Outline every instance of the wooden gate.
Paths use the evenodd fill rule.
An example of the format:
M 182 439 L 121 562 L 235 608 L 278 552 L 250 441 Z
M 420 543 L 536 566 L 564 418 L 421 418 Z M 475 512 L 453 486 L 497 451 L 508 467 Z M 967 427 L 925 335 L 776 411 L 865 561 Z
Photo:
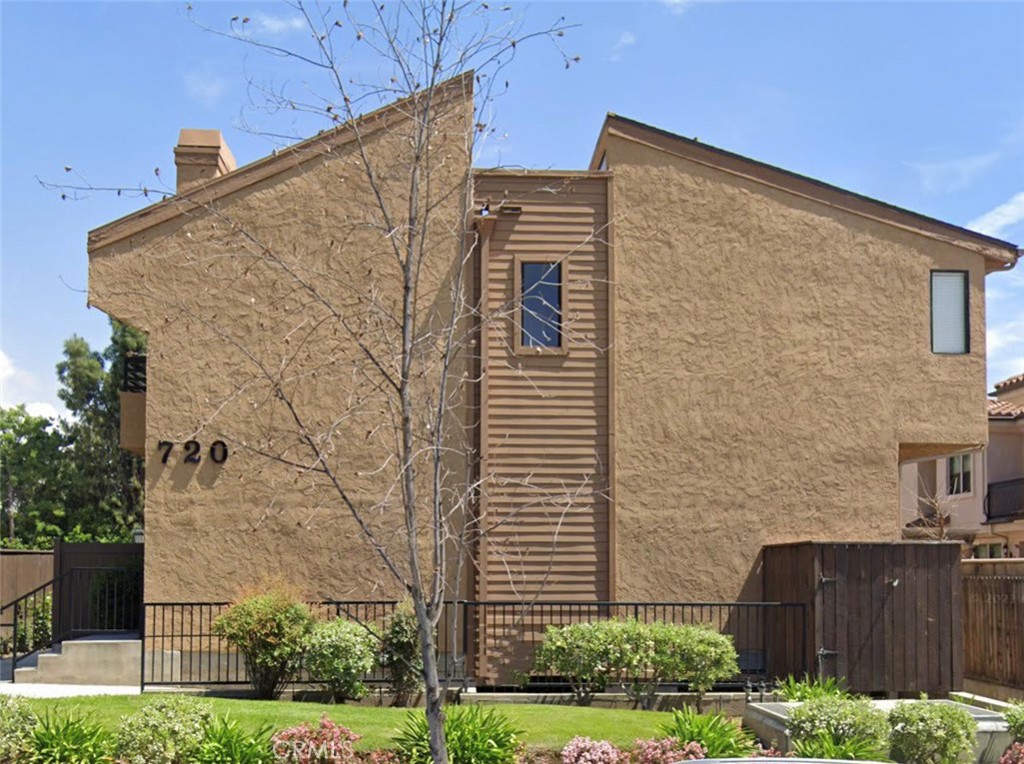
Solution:
M 844 678 L 851 691 L 888 695 L 942 694 L 963 688 L 962 589 L 959 542 L 832 543 L 808 542 L 764 548 L 764 599 L 803 602 L 809 607 L 808 658 L 819 676 Z

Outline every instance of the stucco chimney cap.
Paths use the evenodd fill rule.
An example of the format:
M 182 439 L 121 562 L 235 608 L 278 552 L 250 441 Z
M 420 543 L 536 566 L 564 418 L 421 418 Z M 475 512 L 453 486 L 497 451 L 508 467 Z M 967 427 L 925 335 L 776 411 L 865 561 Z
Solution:
M 181 129 L 178 144 L 174 149 L 175 161 L 177 168 L 177 193 L 185 192 L 235 170 L 237 166 L 236 161 L 219 130 Z

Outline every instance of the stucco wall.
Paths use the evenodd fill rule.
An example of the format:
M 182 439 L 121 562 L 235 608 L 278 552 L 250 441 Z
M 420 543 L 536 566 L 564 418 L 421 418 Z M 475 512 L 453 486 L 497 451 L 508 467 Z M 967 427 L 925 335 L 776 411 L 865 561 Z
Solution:
M 1024 477 L 1024 422 L 994 422 L 991 427 L 990 434 L 990 441 L 988 449 L 988 477 L 990 482 L 999 482 Z
M 396 460 L 389 458 L 394 448 L 395 400 L 358 345 L 363 343 L 393 376 L 397 374 L 395 315 L 400 317 L 401 282 L 394 252 L 354 143 L 336 144 L 329 153 L 317 144 L 288 157 L 285 173 L 243 187 L 222 199 L 115 242 L 119 223 L 94 233 L 90 261 L 90 303 L 149 334 L 146 434 L 146 600 L 223 600 L 268 578 L 283 578 L 306 596 L 318 598 L 376 598 L 393 596 L 398 588 L 325 475 L 317 472 L 307 438 L 313 439 L 382 545 L 404 566 Z M 418 301 L 421 346 L 429 354 L 427 332 L 450 315 L 450 289 L 465 212 L 469 159 L 464 140 L 473 118 L 470 93 L 454 98 L 431 143 L 435 170 L 424 202 L 436 205 Z M 366 136 L 364 146 L 377 168 L 380 193 L 402 216 L 409 180 L 410 122 L 392 121 L 387 128 Z M 192 438 L 202 444 L 200 464 L 185 464 L 182 443 Z M 227 442 L 231 456 L 222 464 L 214 463 L 207 450 L 216 439 Z M 414 382 L 414 394 L 420 406 L 430 399 L 433 378 Z M 166 465 L 156 444 L 163 439 L 177 444 Z M 465 478 L 465 463 L 451 464 L 453 480 Z M 458 368 L 451 382 L 457 394 L 463 370 Z
M 613 338 L 616 368 L 618 596 L 624 599 L 712 600 L 759 598 L 758 552 L 764 544 L 810 539 L 881 541 L 900 537 L 899 457 L 901 444 L 983 444 L 986 440 L 984 337 L 984 261 L 979 255 L 611 135 L 606 140 L 606 162 L 614 174 L 616 324 Z M 969 270 L 971 354 L 940 357 L 930 352 L 929 269 Z

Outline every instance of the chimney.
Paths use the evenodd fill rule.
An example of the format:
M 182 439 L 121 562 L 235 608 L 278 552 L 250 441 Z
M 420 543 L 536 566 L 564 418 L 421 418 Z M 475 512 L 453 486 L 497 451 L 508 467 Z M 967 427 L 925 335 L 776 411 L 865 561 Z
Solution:
M 174 150 L 177 173 L 177 194 L 186 193 L 212 180 L 236 169 L 236 162 L 230 150 L 218 130 L 181 129 L 178 144 Z

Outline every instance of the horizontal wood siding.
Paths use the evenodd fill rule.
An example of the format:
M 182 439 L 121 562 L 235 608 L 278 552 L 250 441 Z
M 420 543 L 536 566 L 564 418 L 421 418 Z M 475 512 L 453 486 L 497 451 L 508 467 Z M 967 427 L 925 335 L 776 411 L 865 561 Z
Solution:
M 481 175 L 476 180 L 478 202 L 521 208 L 517 214 L 499 212 L 483 252 L 483 288 L 485 304 L 482 391 L 484 425 L 482 449 L 482 507 L 489 530 L 479 560 L 478 595 L 493 600 L 606 600 L 610 597 L 608 476 L 609 472 L 608 286 L 607 211 L 607 179 L 601 175 L 587 178 L 519 175 Z M 558 356 L 514 351 L 515 332 L 519 331 L 518 296 L 513 294 L 516 258 L 561 259 L 566 286 L 563 314 L 566 353 Z M 536 641 L 541 634 L 517 634 L 509 641 L 508 624 L 491 624 L 489 629 L 507 645 L 516 640 Z M 502 662 L 508 671 L 528 669 L 508 654 Z

